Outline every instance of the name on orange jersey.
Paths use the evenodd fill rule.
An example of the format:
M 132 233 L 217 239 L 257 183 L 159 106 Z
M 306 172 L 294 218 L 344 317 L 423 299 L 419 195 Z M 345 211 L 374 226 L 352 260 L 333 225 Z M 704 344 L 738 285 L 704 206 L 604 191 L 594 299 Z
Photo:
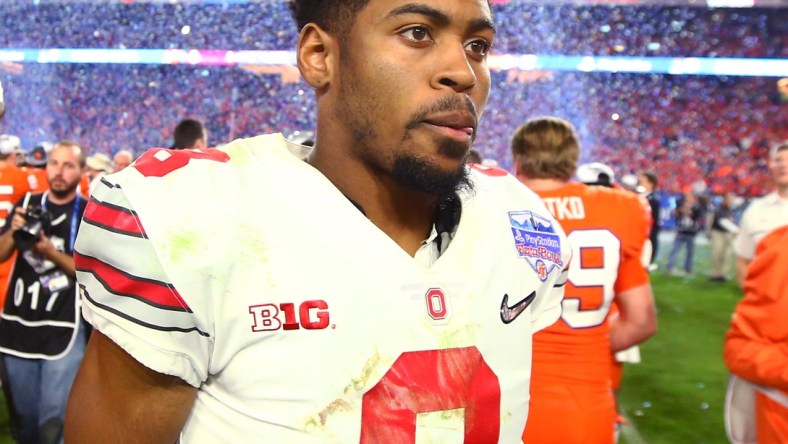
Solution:
M 570 196 L 568 197 L 546 197 L 542 199 L 547 208 L 554 217 L 559 220 L 575 220 L 584 219 L 586 216 L 583 201 L 579 196 Z

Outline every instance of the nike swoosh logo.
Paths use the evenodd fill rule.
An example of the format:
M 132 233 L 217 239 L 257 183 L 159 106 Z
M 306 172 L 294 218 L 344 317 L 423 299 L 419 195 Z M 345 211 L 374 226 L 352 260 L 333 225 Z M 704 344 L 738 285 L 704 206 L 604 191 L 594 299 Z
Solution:
M 505 294 L 502 301 L 500 311 L 501 320 L 502 320 L 504 324 L 508 324 L 512 322 L 529 306 L 536 296 L 536 292 L 534 291 L 523 299 L 510 307 L 508 304 L 509 295 Z

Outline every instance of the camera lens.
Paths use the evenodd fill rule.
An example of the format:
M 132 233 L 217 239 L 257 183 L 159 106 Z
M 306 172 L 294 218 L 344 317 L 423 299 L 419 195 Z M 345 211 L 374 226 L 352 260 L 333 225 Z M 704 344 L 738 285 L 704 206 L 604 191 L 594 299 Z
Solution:
M 30 221 L 18 230 L 14 232 L 12 237 L 17 248 L 23 251 L 29 250 L 38 240 L 42 228 L 42 224 L 39 220 Z

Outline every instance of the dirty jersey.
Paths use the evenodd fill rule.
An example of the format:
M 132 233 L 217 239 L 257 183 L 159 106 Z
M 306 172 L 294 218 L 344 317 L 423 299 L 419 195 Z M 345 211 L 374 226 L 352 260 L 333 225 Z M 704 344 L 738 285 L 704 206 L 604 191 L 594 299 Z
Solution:
M 509 443 L 519 441 L 528 413 L 532 334 L 558 320 L 570 251 L 564 234 L 537 196 L 501 170 L 480 167 L 470 172 L 476 191 L 462 195 L 462 214 L 454 237 L 446 251 L 428 267 L 418 262 L 369 221 L 325 176 L 304 161 L 306 148 L 288 143 L 280 134 L 233 142 L 220 149 L 171 151 L 160 149 L 148 151 L 130 168 L 104 178 L 92 195 L 76 245 L 75 259 L 86 319 L 140 362 L 158 372 L 176 376 L 200 389 L 180 442 L 367 443 L 388 442 Z

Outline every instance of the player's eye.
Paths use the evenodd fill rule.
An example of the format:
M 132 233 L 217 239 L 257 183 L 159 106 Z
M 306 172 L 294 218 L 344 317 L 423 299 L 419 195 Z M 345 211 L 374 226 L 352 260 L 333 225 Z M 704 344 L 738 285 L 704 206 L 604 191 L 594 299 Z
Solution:
M 486 57 L 489 52 L 491 48 L 491 44 L 485 40 L 481 39 L 477 39 L 470 42 L 466 45 L 466 50 L 470 52 L 475 55 L 482 57 Z
M 413 42 L 422 42 L 426 41 L 431 40 L 429 30 L 426 26 L 417 25 L 406 29 L 401 32 L 400 35 Z

